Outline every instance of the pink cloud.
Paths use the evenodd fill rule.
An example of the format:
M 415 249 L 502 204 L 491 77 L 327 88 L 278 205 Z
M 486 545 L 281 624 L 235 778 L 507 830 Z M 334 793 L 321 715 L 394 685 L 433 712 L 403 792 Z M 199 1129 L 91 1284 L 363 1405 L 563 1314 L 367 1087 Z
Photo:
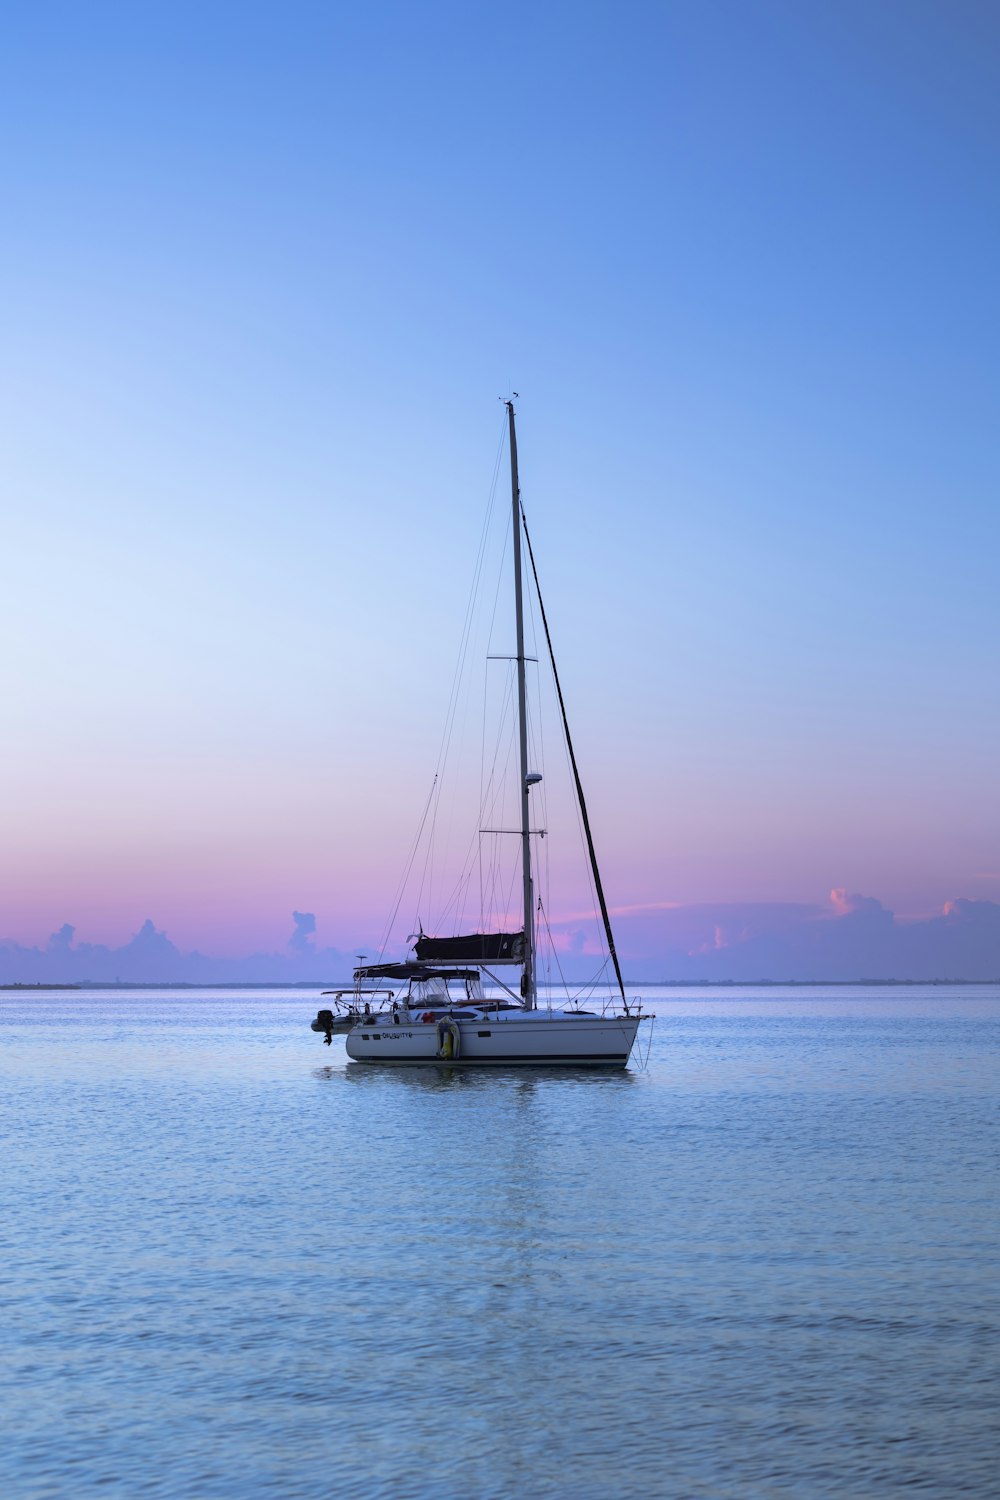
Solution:
M 860 912 L 884 912 L 885 909 L 877 899 L 857 893 L 848 893 L 845 887 L 831 889 L 830 901 L 835 911 L 838 916 L 845 916 Z

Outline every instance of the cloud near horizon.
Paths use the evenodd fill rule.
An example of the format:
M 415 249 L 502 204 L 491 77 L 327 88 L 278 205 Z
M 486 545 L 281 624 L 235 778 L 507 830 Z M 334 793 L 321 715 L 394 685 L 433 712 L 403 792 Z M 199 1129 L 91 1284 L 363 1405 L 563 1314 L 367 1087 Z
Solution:
M 960 898 L 947 902 L 939 915 L 911 921 L 899 919 L 876 898 L 834 887 L 828 905 L 797 903 L 710 903 L 670 906 L 634 907 L 614 915 L 615 940 L 626 971 L 648 980 L 731 980 L 976 979 L 1000 979 L 1000 903 Z M 562 951 L 580 951 L 580 927 L 572 922 L 552 925 Z M 585 948 L 594 953 L 592 936 Z
M 316 931 L 316 919 L 314 913 L 301 913 L 293 910 L 292 917 L 295 927 L 293 932 L 288 941 L 288 947 L 298 953 L 314 954 L 313 937 Z
M 1000 979 L 1000 902 L 959 898 L 946 902 L 939 916 L 903 922 L 876 899 L 835 887 L 826 906 L 797 903 L 715 903 L 632 907 L 615 914 L 616 941 L 626 974 L 648 981 L 920 979 Z M 0 939 L 0 982 L 131 982 L 248 983 L 346 980 L 355 964 L 354 954 L 315 946 L 316 915 L 296 911 L 285 951 L 224 958 L 180 950 L 149 918 L 126 944 L 116 948 L 76 941 L 76 929 L 67 922 L 52 934 L 44 948 L 23 946 L 11 939 Z M 584 978 L 594 969 L 592 936 L 573 918 L 551 924 L 567 978 Z
M 316 922 L 314 914 L 293 912 L 294 927 L 284 953 L 256 953 L 229 959 L 196 952 L 183 952 L 148 918 L 128 942 L 118 947 L 74 941 L 76 929 L 68 922 L 52 934 L 44 948 L 23 946 L 10 939 L 0 939 L 0 983 L 53 983 L 76 981 L 173 983 L 248 983 L 291 982 L 312 979 L 341 981 L 349 976 L 354 964 L 354 957 L 333 948 L 317 949 L 313 944 Z

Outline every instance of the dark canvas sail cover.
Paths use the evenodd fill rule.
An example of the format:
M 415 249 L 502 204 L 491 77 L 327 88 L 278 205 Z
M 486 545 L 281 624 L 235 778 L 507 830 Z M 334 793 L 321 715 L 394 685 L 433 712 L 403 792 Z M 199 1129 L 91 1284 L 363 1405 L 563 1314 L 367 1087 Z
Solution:
M 421 936 L 415 944 L 416 958 L 422 962 L 445 963 L 457 962 L 466 963 L 472 962 L 502 964 L 524 962 L 524 933 L 512 933 L 478 934 L 440 938 Z

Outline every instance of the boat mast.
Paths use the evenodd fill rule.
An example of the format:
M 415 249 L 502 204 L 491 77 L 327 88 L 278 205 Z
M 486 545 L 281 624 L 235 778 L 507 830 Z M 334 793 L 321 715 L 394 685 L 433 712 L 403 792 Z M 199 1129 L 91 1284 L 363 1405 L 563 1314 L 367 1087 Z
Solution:
M 522 987 L 525 1008 L 535 1008 L 536 996 L 534 969 L 533 917 L 530 839 L 529 792 L 527 746 L 526 685 L 522 584 L 520 506 L 514 409 L 511 399 L 504 402 L 508 412 L 512 497 L 512 524 L 515 597 L 520 768 L 522 862 L 524 923 L 524 965 Z

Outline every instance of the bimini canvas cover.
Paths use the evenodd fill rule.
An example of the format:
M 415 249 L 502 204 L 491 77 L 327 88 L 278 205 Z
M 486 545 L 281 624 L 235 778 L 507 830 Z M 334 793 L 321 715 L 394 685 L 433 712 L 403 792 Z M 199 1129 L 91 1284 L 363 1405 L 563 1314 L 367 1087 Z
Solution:
M 474 982 L 480 979 L 479 969 L 469 969 L 441 968 L 417 962 L 391 963 L 360 967 L 354 970 L 354 979 L 359 980 L 389 978 L 403 980 L 427 981 L 436 978 L 463 980 Z
M 477 934 L 440 938 L 421 936 L 415 944 L 416 958 L 422 962 L 443 963 L 472 963 L 514 964 L 524 962 L 524 933 L 512 933 Z

